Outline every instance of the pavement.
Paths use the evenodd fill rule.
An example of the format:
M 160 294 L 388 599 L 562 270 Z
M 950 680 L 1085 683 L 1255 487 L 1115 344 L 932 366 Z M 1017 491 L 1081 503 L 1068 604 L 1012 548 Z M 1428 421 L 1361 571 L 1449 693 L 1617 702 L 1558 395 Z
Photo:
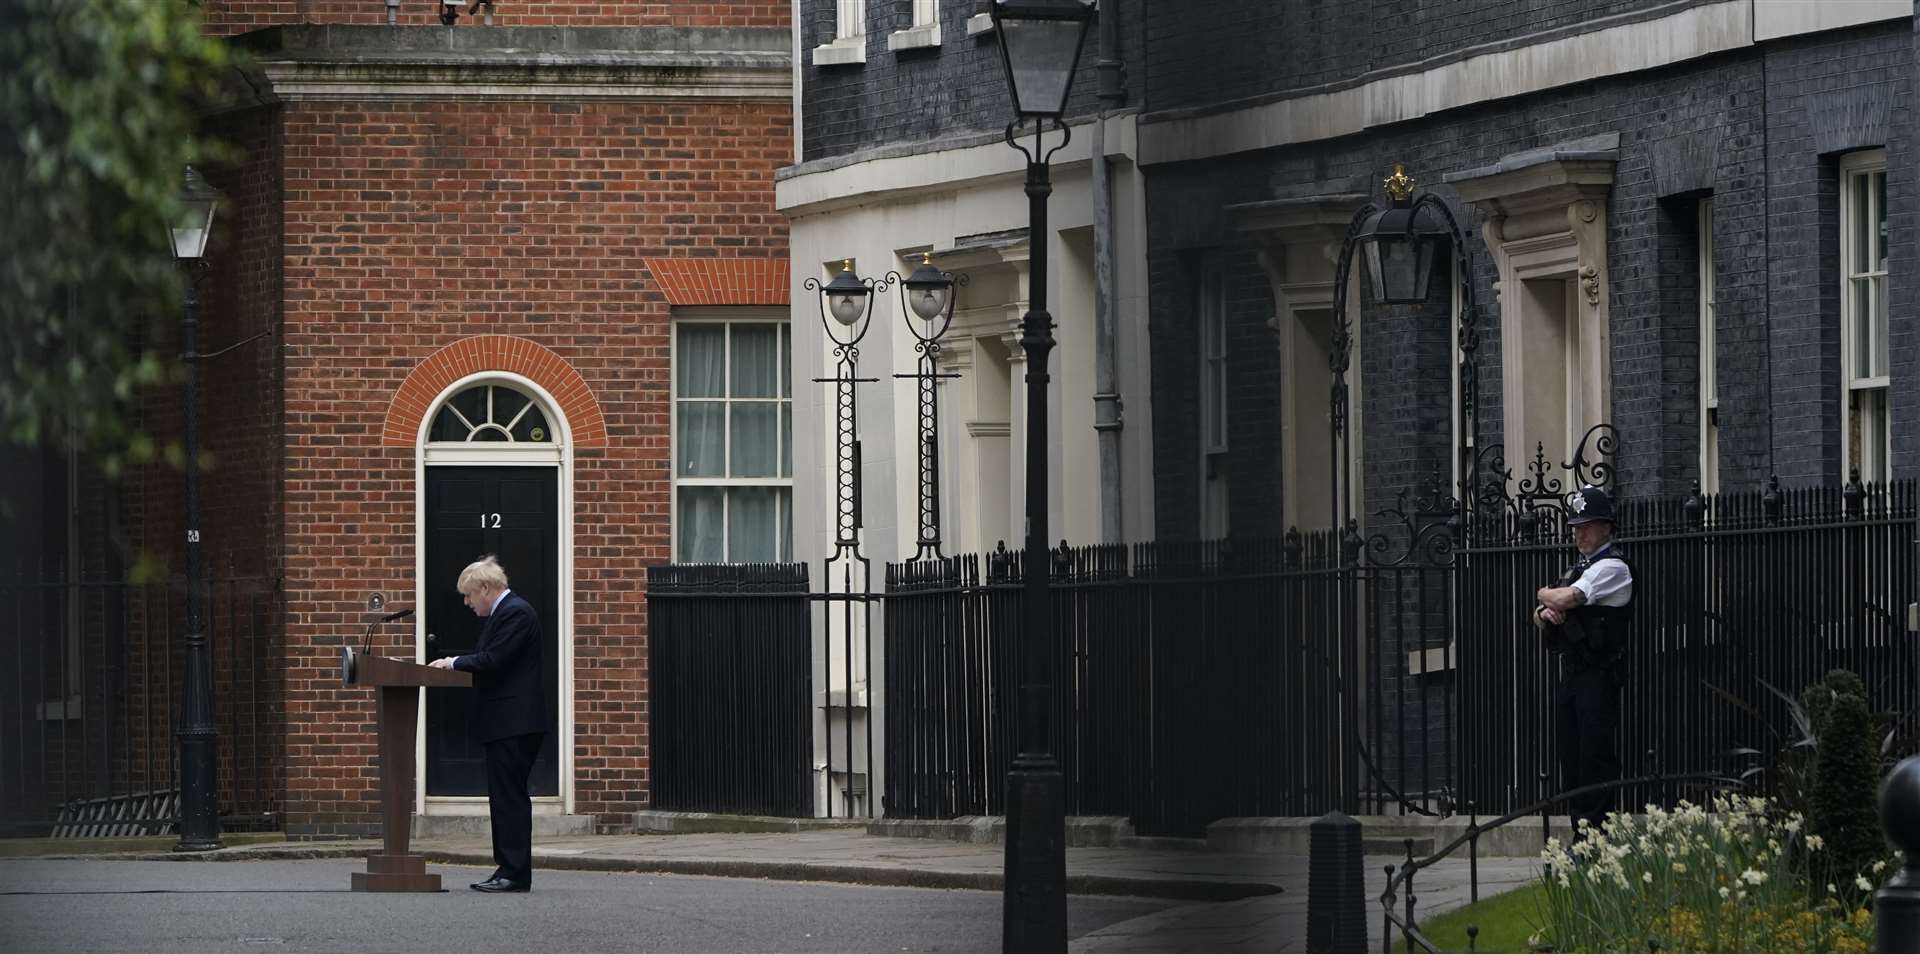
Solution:
M 1155 839 L 1149 844 L 1067 848 L 1068 894 L 1168 899 L 1183 902 L 1100 927 L 1075 939 L 1074 952 L 1304 952 L 1308 895 L 1307 858 L 1297 854 L 1210 851 Z M 1002 888 L 1003 846 L 871 835 L 856 827 L 801 832 L 587 835 L 535 838 L 535 868 L 541 870 L 629 872 L 994 891 Z M 135 850 L 84 856 L 111 860 L 258 861 L 359 858 L 377 849 L 378 841 L 250 843 L 198 854 Z M 1421 921 L 1467 903 L 1470 871 L 1465 859 L 1449 859 L 1422 872 L 1415 880 Z M 491 866 L 491 849 L 485 836 L 457 835 L 414 839 L 413 850 L 437 864 Z M 1518 887 L 1537 876 L 1537 861 L 1526 858 L 1481 858 L 1478 868 L 1481 898 Z M 1377 898 L 1384 886 L 1386 857 L 1368 857 L 1368 928 L 1373 945 L 1380 942 L 1381 918 Z M 77 857 L 53 849 L 40 857 Z

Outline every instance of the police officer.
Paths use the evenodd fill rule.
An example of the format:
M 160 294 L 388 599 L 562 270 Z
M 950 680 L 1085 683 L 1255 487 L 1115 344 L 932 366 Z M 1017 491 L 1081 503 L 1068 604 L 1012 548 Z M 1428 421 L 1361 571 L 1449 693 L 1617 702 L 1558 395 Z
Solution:
M 1612 540 L 1615 518 L 1613 499 L 1602 489 L 1588 485 L 1567 497 L 1568 520 L 1580 558 L 1551 586 L 1539 588 L 1532 622 L 1541 630 L 1547 650 L 1561 656 L 1561 679 L 1555 697 L 1561 791 L 1620 779 L 1621 767 L 1616 741 L 1633 593 L 1632 569 Z M 1602 791 L 1570 800 L 1569 814 L 1597 828 L 1617 799 L 1614 791 Z

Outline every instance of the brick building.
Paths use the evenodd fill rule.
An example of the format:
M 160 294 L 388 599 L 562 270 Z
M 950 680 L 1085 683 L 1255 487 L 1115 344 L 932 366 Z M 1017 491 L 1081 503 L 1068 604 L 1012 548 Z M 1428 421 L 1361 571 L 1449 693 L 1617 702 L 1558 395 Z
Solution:
M 1500 444 L 1563 461 L 1589 426 L 1605 421 L 1619 429 L 1618 482 L 1632 496 L 1756 488 L 1776 473 L 1783 482 L 1839 484 L 1857 467 L 1864 481 L 1914 474 L 1915 366 L 1909 339 L 1915 186 L 1911 149 L 1915 40 L 1911 3 L 1597 2 L 1528 4 L 1416 2 L 1369 4 L 1210 4 L 1208 10 L 1149 7 L 1146 108 L 1140 120 L 1141 163 L 1147 168 L 1156 414 L 1181 417 L 1206 400 L 1195 385 L 1195 322 L 1226 326 L 1232 533 L 1264 534 L 1327 525 L 1326 496 L 1306 446 L 1324 452 L 1326 324 L 1341 230 L 1363 201 L 1385 202 L 1379 183 L 1401 162 L 1467 228 L 1468 277 L 1477 303 L 1478 447 Z M 1352 464 L 1364 490 L 1352 510 L 1370 514 L 1451 461 L 1454 338 L 1459 294 L 1442 273 L 1427 308 L 1375 308 L 1357 277 L 1348 297 L 1358 350 L 1351 379 L 1358 408 Z M 1187 532 L 1201 497 L 1190 448 L 1164 429 L 1155 470 L 1157 529 L 1164 536 Z
M 925 250 L 944 268 L 969 274 L 943 367 L 940 454 L 946 521 L 949 553 L 1020 540 L 1022 413 L 1016 333 L 1030 248 L 1046 240 L 1056 272 L 1047 296 L 1056 320 L 1051 527 L 1071 544 L 1279 537 L 1289 529 L 1326 530 L 1350 513 L 1363 535 L 1394 522 L 1379 512 L 1458 480 L 1461 454 L 1488 464 L 1498 451 L 1518 481 L 1537 450 L 1556 476 L 1595 425 L 1611 423 L 1619 440 L 1603 454 L 1621 491 L 1634 498 L 1759 489 L 1774 475 L 1788 486 L 1886 480 L 1920 474 L 1920 352 L 1914 345 L 1915 118 L 1916 25 L 1912 0 L 1803 3 L 1771 0 L 1418 0 L 1158 3 L 1103 0 L 1067 113 L 1075 142 L 1054 160 L 1053 236 L 1028 236 L 1017 155 L 998 140 L 1009 113 L 989 20 L 974 3 L 800 2 L 800 162 L 780 172 L 779 207 L 792 218 L 795 278 L 852 257 L 867 277 L 909 265 Z M 1341 318 L 1352 335 L 1344 443 L 1330 432 L 1335 271 L 1347 225 L 1399 163 L 1465 228 L 1462 270 L 1442 254 L 1424 306 L 1381 306 L 1355 268 Z M 910 391 L 871 385 L 859 403 L 867 556 L 901 560 L 913 552 L 914 426 Z M 823 393 L 796 408 L 802 551 L 831 550 L 830 505 L 834 411 Z M 897 303 L 882 300 L 863 359 L 884 375 L 911 369 Z M 1437 643 L 1379 645 L 1382 672 L 1395 679 L 1451 646 L 1439 619 Z M 808 304 L 800 305 L 796 377 L 829 368 Z M 1477 377 L 1471 433 L 1461 433 L 1460 335 L 1470 330 Z M 1413 716 L 1445 739 L 1444 712 Z
M 716 400 L 689 410 L 704 441 L 685 467 L 694 519 L 724 520 L 731 504 L 736 546 L 779 547 L 787 478 L 777 463 L 787 298 L 787 224 L 773 208 L 773 170 L 791 159 L 790 29 L 785 2 L 505 2 L 448 28 L 430 0 L 208 0 L 205 24 L 252 56 L 208 124 L 243 150 L 237 165 L 202 170 L 228 200 L 202 288 L 204 353 L 262 333 L 264 337 L 203 362 L 204 544 L 218 572 L 262 579 L 264 622 L 246 638 L 213 607 L 226 810 L 244 802 L 299 835 L 368 830 L 375 822 L 373 697 L 339 687 L 338 647 L 361 638 L 370 593 L 421 612 L 374 634 L 375 652 L 424 659 L 460 652 L 479 632 L 451 587 L 460 566 L 493 551 L 546 621 L 544 660 L 557 726 L 535 771 L 536 812 L 572 829 L 617 822 L 649 800 L 644 566 L 669 558 L 674 537 L 674 355 L 703 372 L 698 395 L 722 399 L 758 429 L 735 428 L 733 467 L 708 433 Z M 429 694 L 418 806 L 424 816 L 485 813 L 484 777 L 464 731 L 464 697 Z M 180 584 L 180 474 L 160 466 L 94 493 L 108 499 L 121 554 L 156 554 Z M 167 661 L 172 601 L 133 609 L 106 652 Z M 123 774 L 151 750 L 168 759 L 164 692 L 152 747 L 100 754 L 103 772 Z M 162 435 L 178 433 L 179 398 L 152 394 L 145 423 Z M 44 707 L 13 715 L 36 732 L 56 718 Z M 87 533 L 46 523 L 41 547 Z M 56 462 L 46 486 L 71 482 Z

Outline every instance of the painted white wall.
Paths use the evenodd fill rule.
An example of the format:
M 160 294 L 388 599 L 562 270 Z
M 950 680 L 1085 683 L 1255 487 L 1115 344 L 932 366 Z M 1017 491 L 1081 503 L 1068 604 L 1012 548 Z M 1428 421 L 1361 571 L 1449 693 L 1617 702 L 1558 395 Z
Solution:
M 794 556 L 814 566 L 833 552 L 835 537 L 835 414 L 833 385 L 812 380 L 834 375 L 833 349 L 821 321 L 818 294 L 803 286 L 808 277 L 825 283 L 846 258 L 865 279 L 909 273 L 929 248 L 940 267 L 971 276 L 958 290 L 957 312 L 942 368 L 962 376 L 940 383 L 942 536 L 947 555 L 988 550 L 999 540 L 1016 549 L 1024 544 L 1025 379 L 1017 325 L 1027 306 L 1029 243 L 1010 235 L 1030 225 L 1021 156 L 1003 144 L 868 162 L 782 180 L 782 207 L 792 219 L 795 500 Z M 1057 324 L 1049 390 L 1050 538 L 1079 544 L 1101 542 L 1098 438 L 1094 429 L 1094 273 L 1090 179 L 1083 134 L 1075 137 L 1079 153 L 1063 152 L 1052 167 L 1047 305 Z M 896 289 L 877 295 L 859 353 L 858 377 L 878 380 L 857 386 L 865 556 L 872 561 L 873 589 L 883 588 L 885 563 L 911 557 L 917 549 L 918 468 L 916 382 L 892 376 L 915 371 L 918 355 Z M 1123 394 L 1123 533 L 1128 541 L 1152 536 L 1151 427 L 1146 318 L 1144 188 L 1133 162 L 1130 116 L 1107 137 L 1114 163 L 1119 391 Z M 845 624 L 837 612 L 816 629 L 815 794 L 840 815 L 851 727 L 856 774 L 870 771 L 863 758 L 870 726 L 874 753 L 884 752 L 884 655 L 878 610 L 870 623 Z M 868 792 L 884 790 L 884 764 L 877 758 Z M 844 670 L 849 644 L 857 662 L 851 688 Z M 871 648 L 870 668 L 862 678 L 858 659 Z M 827 587 L 844 589 L 837 575 Z

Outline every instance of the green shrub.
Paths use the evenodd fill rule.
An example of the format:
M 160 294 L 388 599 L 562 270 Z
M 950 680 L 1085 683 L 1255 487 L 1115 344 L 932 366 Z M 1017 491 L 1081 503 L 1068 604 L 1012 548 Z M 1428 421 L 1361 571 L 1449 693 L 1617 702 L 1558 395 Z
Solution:
M 1887 852 L 1876 805 L 1881 760 L 1876 737 L 1876 724 L 1863 696 L 1840 690 L 1831 675 L 1827 682 L 1830 692 L 1823 715 L 1825 724 L 1819 738 L 1809 827 L 1826 841 L 1828 852 L 1824 860 L 1828 880 L 1863 871 Z

